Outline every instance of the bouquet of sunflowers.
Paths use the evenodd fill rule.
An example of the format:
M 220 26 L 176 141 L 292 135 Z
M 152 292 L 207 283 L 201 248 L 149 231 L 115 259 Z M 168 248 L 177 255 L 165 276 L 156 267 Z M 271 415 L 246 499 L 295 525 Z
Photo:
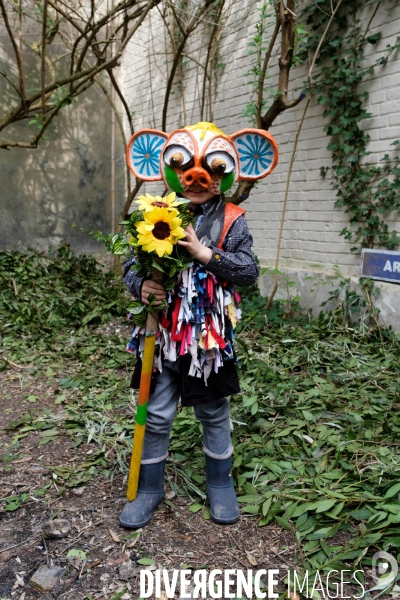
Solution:
M 176 286 L 178 273 L 187 268 L 193 260 L 185 248 L 177 244 L 178 240 L 185 237 L 184 229 L 194 222 L 193 216 L 188 207 L 189 201 L 183 198 L 177 198 L 174 192 L 164 197 L 147 195 L 137 197 L 138 209 L 131 213 L 128 219 L 120 223 L 126 227 L 125 234 L 117 233 L 112 239 L 113 254 L 134 258 L 132 265 L 139 277 L 151 278 L 155 269 L 163 274 L 163 285 L 167 292 Z M 137 300 L 130 304 L 128 308 L 136 325 L 145 325 L 148 309 L 163 310 L 166 306 L 166 301 L 157 307 L 153 305 L 154 299 L 149 296 L 149 305 L 145 305 L 141 300 Z

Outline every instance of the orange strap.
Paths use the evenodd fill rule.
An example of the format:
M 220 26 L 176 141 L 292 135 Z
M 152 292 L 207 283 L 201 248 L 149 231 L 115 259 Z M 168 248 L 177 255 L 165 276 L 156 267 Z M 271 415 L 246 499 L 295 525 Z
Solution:
M 217 246 L 220 249 L 222 249 L 222 245 L 224 241 L 226 235 L 229 229 L 233 223 L 238 217 L 246 212 L 245 210 L 234 204 L 230 203 L 226 203 L 225 207 L 224 216 L 224 223 L 220 239 Z

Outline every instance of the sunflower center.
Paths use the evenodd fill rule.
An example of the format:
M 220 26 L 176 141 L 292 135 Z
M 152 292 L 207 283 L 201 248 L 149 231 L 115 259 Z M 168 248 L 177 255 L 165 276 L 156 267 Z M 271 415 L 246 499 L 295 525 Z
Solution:
M 170 234 L 170 228 L 168 224 L 168 223 L 161 221 L 156 223 L 155 223 L 154 227 L 152 231 L 153 236 L 157 239 L 162 240 L 166 239 Z
M 155 201 L 151 203 L 153 205 L 151 206 L 156 206 L 162 208 L 168 208 L 168 204 L 159 201 Z

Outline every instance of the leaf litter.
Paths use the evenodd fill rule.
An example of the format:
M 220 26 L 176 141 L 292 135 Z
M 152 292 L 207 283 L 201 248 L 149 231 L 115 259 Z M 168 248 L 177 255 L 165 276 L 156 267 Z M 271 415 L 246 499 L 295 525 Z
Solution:
M 341 309 L 312 318 L 301 310 L 285 312 L 285 306 L 277 302 L 266 315 L 264 302 L 255 288 L 244 292 L 243 308 L 245 315 L 236 338 L 243 393 L 231 399 L 234 447 L 234 476 L 245 523 L 255 523 L 258 531 L 278 531 L 287 536 L 288 563 L 300 571 L 320 572 L 365 567 L 367 576 L 373 553 L 383 549 L 397 556 L 400 540 L 399 430 L 400 352 L 398 338 L 389 331 L 363 327 L 347 322 Z M 127 393 L 127 379 L 132 359 L 124 350 L 127 330 L 121 321 L 129 300 L 114 273 L 102 273 L 90 256 L 74 256 L 67 246 L 46 256 L 33 251 L 0 253 L 2 301 L 0 310 L 1 336 L 0 368 L 11 382 L 18 381 L 29 408 L 7 426 L 13 439 L 2 456 L 3 472 L 26 458 L 19 453 L 26 439 L 35 434 L 39 446 L 51 446 L 65 440 L 75 453 L 72 463 L 45 464 L 41 487 L 1 497 L 5 511 L 10 515 L 37 502 L 47 502 L 55 486 L 60 500 L 74 488 L 78 490 L 94 481 L 123 482 L 132 441 L 135 396 Z M 178 413 L 172 433 L 167 473 L 172 501 L 167 499 L 164 510 L 171 511 L 186 497 L 192 517 L 212 526 L 205 500 L 205 479 L 201 446 L 201 429 L 190 408 Z M 242 551 L 242 565 L 262 564 L 251 546 Z M 139 556 L 139 560 L 154 563 L 154 556 Z M 46 393 L 33 387 L 45 381 Z M 115 545 L 120 536 L 111 523 Z

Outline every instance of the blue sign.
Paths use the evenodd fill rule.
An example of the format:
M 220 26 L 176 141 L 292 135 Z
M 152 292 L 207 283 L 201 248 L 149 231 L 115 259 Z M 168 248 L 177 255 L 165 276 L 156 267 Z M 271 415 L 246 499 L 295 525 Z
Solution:
M 400 283 L 400 252 L 396 251 L 369 249 L 363 249 L 361 259 L 361 277 L 367 277 L 373 279 L 397 283 Z

